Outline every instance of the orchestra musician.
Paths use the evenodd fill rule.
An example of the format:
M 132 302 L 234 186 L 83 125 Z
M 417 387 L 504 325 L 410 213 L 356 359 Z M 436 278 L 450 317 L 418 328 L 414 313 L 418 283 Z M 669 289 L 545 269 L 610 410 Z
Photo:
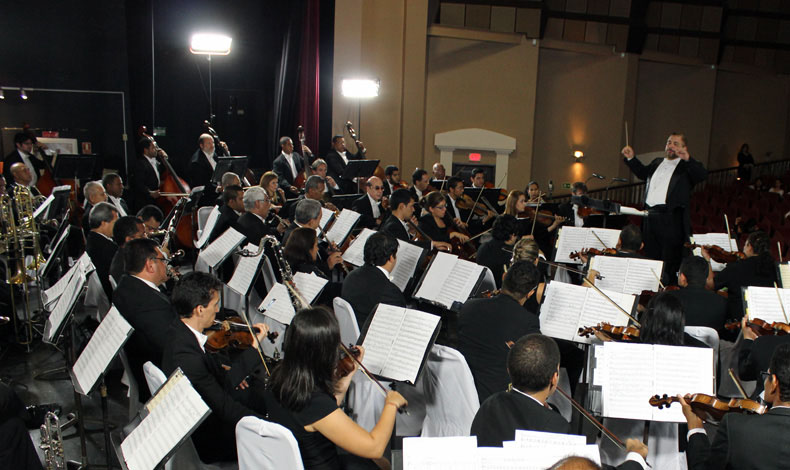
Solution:
M 293 222 L 283 233 L 282 242 L 286 243 L 289 236 L 296 229 L 302 227 L 307 227 L 314 230 L 318 229 L 323 216 L 320 202 L 312 199 L 302 199 L 295 206 Z
M 400 240 L 412 242 L 421 247 L 427 249 L 436 248 L 443 251 L 450 251 L 453 247 L 447 242 L 436 240 L 414 240 L 415 236 L 411 234 L 411 229 L 408 224 L 408 221 L 417 226 L 416 218 L 414 218 L 414 210 L 415 200 L 410 190 L 402 189 L 398 189 L 390 196 L 390 206 L 391 216 L 386 218 L 381 226 L 380 231 L 388 234 Z
M 412 185 L 409 190 L 416 201 L 420 201 L 422 197 L 426 194 L 430 185 L 430 179 L 428 174 L 426 170 L 419 168 L 413 172 L 412 177 Z
M 686 321 L 682 303 L 670 292 L 659 292 L 651 299 L 646 310 L 640 314 L 639 321 L 641 325 L 639 329 L 639 342 L 646 344 L 653 344 L 674 346 L 711 347 L 685 332 Z
M 352 193 L 356 192 L 356 186 L 354 181 L 348 180 L 341 177 L 349 160 L 357 160 L 364 159 L 364 155 L 365 147 L 363 143 L 357 140 L 355 143 L 357 148 L 357 153 L 352 154 L 347 150 L 344 137 L 341 135 L 336 135 L 332 137 L 332 149 L 329 151 L 324 159 L 328 166 L 328 174 L 338 183 L 345 193 Z
M 600 256 L 609 256 L 625 258 L 632 258 L 647 259 L 640 252 L 644 246 L 642 239 L 641 230 L 636 225 L 630 224 L 626 224 L 621 230 L 616 244 L 614 248 L 615 250 L 614 254 L 604 253 Z M 588 261 L 589 255 L 580 252 L 580 258 L 585 265 Z
M 272 164 L 272 171 L 277 174 L 279 181 L 279 186 L 286 194 L 288 198 L 294 198 L 298 197 L 300 193 L 300 189 L 295 186 L 297 177 L 305 171 L 303 158 L 299 153 L 294 151 L 293 141 L 290 137 L 282 136 L 279 141 L 281 152 L 274 160 Z M 304 151 L 311 155 L 310 149 L 305 147 Z
M 242 186 L 241 180 L 237 174 L 231 171 L 228 171 L 223 174 L 221 178 L 220 185 L 218 185 L 216 189 L 217 193 L 221 194 L 225 187 L 232 186 L 230 185 Z
M 584 218 L 579 216 L 578 213 L 579 206 L 569 201 L 558 206 L 558 214 L 562 215 L 567 220 L 575 227 L 582 227 L 586 224 Z M 572 186 L 572 191 L 571 195 L 580 197 L 585 195 L 588 193 L 588 189 L 585 183 L 581 182 L 574 182 Z
M 297 204 L 302 200 L 309 199 L 317 201 L 324 207 L 333 211 L 337 211 L 337 207 L 330 202 L 324 202 L 323 195 L 324 197 L 325 181 L 318 175 L 311 175 L 307 180 L 305 184 L 305 193 L 298 198 L 299 199 L 289 201 L 288 208 L 284 211 L 289 215 L 288 219 L 293 219 L 293 212 Z
M 279 176 L 274 171 L 266 171 L 261 177 L 259 185 L 265 190 L 267 195 L 272 202 L 272 210 L 279 212 L 286 203 L 286 195 L 284 190 L 279 187 Z
M 311 166 L 313 173 L 319 176 L 323 179 L 325 184 L 324 193 L 324 200 L 326 201 L 334 195 L 338 195 L 343 193 L 342 189 L 332 177 L 327 174 L 328 170 L 328 166 L 325 160 L 318 158 L 313 162 Z
M 389 196 L 396 190 L 402 188 L 401 181 L 400 173 L 398 167 L 394 165 L 387 165 L 384 170 L 385 174 L 384 196 Z
M 3 162 L 3 175 L 6 179 L 6 183 L 10 186 L 15 183 L 15 177 L 11 170 L 12 166 L 17 163 L 22 163 L 29 169 L 30 179 L 28 186 L 35 186 L 38 181 L 38 177 L 41 171 L 45 169 L 45 163 L 32 155 L 35 137 L 29 133 L 23 132 L 18 132 L 14 137 L 15 150 L 4 157 Z
M 391 281 L 391 274 L 397 261 L 398 242 L 394 237 L 377 231 L 366 240 L 364 248 L 364 265 L 350 272 L 343 282 L 341 297 L 352 306 L 359 328 L 362 329 L 375 306 L 380 303 L 402 307 L 406 307 L 406 301 L 401 290 Z
M 166 153 L 158 147 L 155 141 L 149 137 L 143 135 L 137 143 L 137 157 L 134 164 L 132 174 L 129 175 L 134 204 L 138 209 L 148 205 L 156 205 L 156 200 L 159 196 L 159 190 L 161 183 L 161 176 L 166 168 L 158 161 L 157 157 L 160 153 L 166 157 Z
M 469 236 L 463 234 L 447 214 L 447 204 L 445 199 L 439 191 L 435 191 L 428 194 L 425 199 L 425 208 L 427 213 L 419 218 L 419 229 L 434 241 L 450 242 L 451 238 L 455 238 L 462 243 L 469 241 Z
M 698 256 L 687 256 L 681 263 L 678 276 L 678 282 L 679 290 L 670 291 L 670 294 L 680 300 L 685 316 L 687 326 L 703 326 L 715 329 L 721 336 L 724 332 L 724 327 L 727 316 L 727 300 L 705 287 L 710 271 L 709 263 L 703 258 Z
M 446 170 L 443 164 L 439 162 L 435 162 L 432 167 L 432 172 L 433 180 L 442 181 L 446 179 Z
M 790 344 L 790 335 L 764 335 L 760 336 L 747 325 L 748 319 L 745 315 L 741 321 L 741 329 L 743 336 L 738 353 L 738 375 L 741 380 L 752 381 L 756 381 L 756 386 L 751 398 L 759 400 L 764 389 L 760 373 L 769 369 L 771 359 L 778 346 L 785 344 Z
M 189 162 L 188 179 L 189 185 L 193 188 L 203 185 L 204 189 L 198 205 L 201 207 L 213 205 L 216 199 L 216 183 L 211 181 L 215 169 L 217 164 L 217 158 L 221 155 L 230 155 L 227 146 L 224 142 L 219 142 L 222 147 L 222 151 L 218 154 L 212 135 L 205 133 L 199 136 L 199 147 L 191 157 Z
M 491 233 L 492 236 L 490 240 L 480 245 L 477 251 L 477 255 L 475 259 L 476 263 L 487 267 L 492 271 L 497 288 L 501 288 L 505 268 L 510 262 L 513 255 L 513 247 L 518 239 L 518 225 L 515 217 L 506 214 L 497 217 L 494 222 Z
M 696 415 L 683 397 L 679 397 L 688 426 L 688 444 L 686 455 L 689 470 L 716 469 L 731 469 L 746 470 L 787 468 L 788 462 L 788 449 L 790 449 L 790 434 L 787 429 L 790 422 L 790 344 L 784 344 L 777 347 L 772 356 L 767 372 L 762 372 L 758 380 L 763 382 L 765 393 L 764 400 L 772 406 L 765 414 L 727 413 L 719 425 L 712 443 L 707 436 L 702 420 Z
M 108 173 L 103 176 L 101 182 L 109 201 L 118 209 L 120 217 L 123 217 L 129 215 L 129 208 L 125 200 L 122 198 L 123 194 L 123 181 L 120 175 L 116 173 Z
M 232 361 L 224 350 L 207 355 L 205 348 L 207 338 L 203 333 L 205 329 L 213 325 L 218 310 L 222 283 L 213 275 L 196 271 L 185 274 L 177 283 L 171 297 L 171 304 L 180 318 L 172 322 L 167 332 L 167 341 L 162 357 L 162 370 L 167 377 L 180 367 L 195 389 L 211 410 L 207 418 L 195 431 L 191 437 L 202 462 L 235 461 L 237 457 L 235 442 L 235 426 L 243 416 L 265 417 L 266 409 L 262 395 L 263 383 L 256 380 L 252 384 L 248 378 L 262 364 L 257 345 L 268 334 L 268 326 L 262 323 L 251 325 L 259 331 L 253 338 L 253 346 L 240 354 Z
M 627 146 L 621 151 L 626 164 L 634 175 L 647 182 L 645 197 L 645 209 L 649 212 L 643 223 L 643 233 L 646 255 L 652 259 L 664 260 L 663 280 L 665 285 L 675 284 L 676 274 L 681 262 L 683 244 L 691 233 L 689 202 L 691 192 L 695 184 L 702 182 L 707 178 L 707 172 L 702 163 L 690 157 L 685 135 L 681 133 L 673 133 L 668 137 L 665 147 L 665 158 L 655 158 L 647 167 L 635 158 L 634 148 Z
M 244 213 L 240 215 L 236 222 L 232 226 L 246 237 L 246 243 L 251 243 L 257 246 L 263 237 L 267 235 L 279 236 L 286 228 L 281 224 L 275 229 L 272 228 L 265 222 L 271 206 L 271 202 L 262 187 L 254 186 L 243 192 L 243 199 Z
M 112 301 L 113 290 L 109 280 L 111 262 L 118 248 L 116 244 L 112 239 L 114 225 L 118 218 L 118 212 L 114 206 L 106 202 L 100 202 L 91 209 L 89 217 L 89 231 L 86 238 L 86 250 L 95 268 L 98 277 L 108 300 Z
M 112 279 L 116 285 L 120 282 L 122 276 L 126 273 L 123 247 L 128 242 L 132 240 L 146 237 L 145 232 L 145 228 L 142 220 L 135 216 L 124 216 L 118 218 L 114 225 L 112 238 L 118 247 L 118 249 L 112 259 L 109 272 Z
M 84 202 L 84 213 L 82 222 L 84 234 L 87 234 L 90 229 L 88 220 L 91 209 L 100 202 L 107 202 L 108 198 L 104 187 L 99 181 L 91 181 L 86 183 L 83 188 Z M 120 210 L 113 204 L 116 209 L 120 214 Z
M 471 186 L 474 189 L 480 189 L 485 188 L 485 170 L 479 167 L 472 170 L 472 174 L 470 178 Z
M 324 263 L 318 257 L 319 249 L 318 240 L 315 229 L 300 227 L 291 232 L 284 246 L 283 254 L 293 273 L 300 272 L 314 275 L 330 281 L 330 274 L 336 264 L 343 262 L 340 252 L 334 252 L 330 254 Z M 332 299 L 341 295 L 342 283 L 331 281 L 327 283 L 316 302 L 323 305 L 332 305 Z
M 239 217 L 245 213 L 245 209 L 243 200 L 244 192 L 243 188 L 238 185 L 230 185 L 224 187 L 222 194 L 222 205 L 219 206 L 219 216 L 209 237 L 209 242 L 212 242 L 238 221 Z
M 366 181 L 366 193 L 352 203 L 352 210 L 362 214 L 357 225 L 362 228 L 369 228 L 373 229 L 378 228 L 382 221 L 385 213 L 381 203 L 383 194 L 383 183 L 380 178 L 373 176 Z
M 33 175 L 28 167 L 24 163 L 18 162 L 10 165 L 10 173 L 13 183 L 9 186 L 10 194 L 14 195 L 14 188 L 18 186 L 23 186 L 28 188 L 34 197 L 41 194 L 34 184 Z
M 162 223 L 164 216 L 161 209 L 157 206 L 152 204 L 142 207 L 136 214 L 143 222 L 146 232 L 146 236 L 148 236 L 153 232 L 158 230 Z

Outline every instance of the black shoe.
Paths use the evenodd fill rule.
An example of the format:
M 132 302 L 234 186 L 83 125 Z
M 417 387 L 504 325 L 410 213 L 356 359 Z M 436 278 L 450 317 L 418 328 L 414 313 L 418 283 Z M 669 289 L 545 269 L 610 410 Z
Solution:
M 33 405 L 26 407 L 29 417 L 25 422 L 27 429 L 38 429 L 44 424 L 45 416 L 49 411 L 59 416 L 63 408 L 59 404 L 53 403 L 49 404 Z

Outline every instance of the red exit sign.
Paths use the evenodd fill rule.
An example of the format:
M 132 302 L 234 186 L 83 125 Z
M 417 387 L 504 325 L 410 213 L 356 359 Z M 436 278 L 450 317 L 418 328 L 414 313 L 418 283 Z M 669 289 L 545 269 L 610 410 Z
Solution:
M 481 159 L 481 154 L 479 153 L 470 153 L 469 156 L 469 160 L 472 161 L 480 161 Z

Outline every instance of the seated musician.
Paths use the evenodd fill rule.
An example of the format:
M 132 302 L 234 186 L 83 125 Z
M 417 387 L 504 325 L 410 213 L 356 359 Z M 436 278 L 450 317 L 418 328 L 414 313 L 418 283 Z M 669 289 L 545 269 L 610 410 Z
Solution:
M 412 173 L 412 185 L 409 189 L 415 201 L 419 201 L 428 192 L 430 179 L 428 172 L 424 169 L 418 168 Z
M 278 212 L 282 209 L 286 202 L 287 198 L 284 190 L 279 187 L 279 177 L 274 171 L 266 171 L 261 177 L 259 185 L 265 190 L 267 195 L 272 202 L 272 206 L 271 210 Z
M 505 212 L 518 217 L 523 217 L 527 207 L 531 208 L 530 212 L 520 225 L 521 229 L 520 237 L 531 235 L 537 240 L 539 245 L 544 253 L 551 253 L 552 240 L 557 230 L 566 220 L 560 215 L 556 214 L 546 217 L 539 215 L 547 212 L 551 213 L 551 205 L 547 205 L 542 196 L 538 183 L 534 181 L 529 182 L 525 193 L 519 192 L 511 192 L 508 197 L 512 196 L 517 200 L 511 203 L 515 207 L 509 212 Z M 523 210 L 518 202 L 523 194 L 526 198 Z M 537 216 L 537 220 L 533 221 L 535 208 L 541 213 Z
M 131 215 L 126 201 L 123 198 L 123 181 L 120 175 L 116 173 L 108 173 L 103 176 L 101 183 L 104 188 L 108 198 L 108 202 L 112 203 L 118 210 L 121 217 Z
M 88 220 L 91 209 L 100 202 L 107 202 L 107 195 L 103 185 L 97 181 L 86 182 L 83 188 L 84 200 L 84 213 L 82 223 L 83 227 L 83 231 L 86 235 L 90 229 Z
M 13 388 L 0 381 L 0 455 L 4 466 L 9 469 L 22 470 L 43 470 L 42 464 L 36 450 L 36 446 L 31 439 L 31 435 L 26 426 L 31 421 L 31 417 L 20 398 Z M 34 423 L 39 425 L 42 423 Z
M 682 397 L 683 412 L 688 424 L 688 444 L 686 455 L 689 470 L 711 469 L 739 469 L 737 470 L 787 468 L 790 445 L 790 434 L 788 430 L 790 426 L 790 345 L 784 344 L 776 348 L 772 356 L 768 370 L 758 379 L 763 381 L 765 392 L 765 401 L 771 405 L 771 409 L 762 415 L 734 413 L 726 414 L 720 424 L 712 443 L 706 435 L 702 420 L 696 415 Z
M 13 195 L 16 187 L 27 187 L 33 196 L 38 196 L 40 193 L 34 183 L 33 174 L 27 166 L 22 162 L 11 164 L 10 174 L 14 177 L 14 181 L 10 186 L 9 191 L 11 195 Z
M 614 248 L 616 252 L 612 254 L 605 253 L 601 256 L 608 256 L 645 259 L 646 257 L 639 252 L 644 246 L 640 228 L 632 224 L 628 224 L 622 228 L 617 242 Z M 590 255 L 580 253 L 580 258 L 585 265 L 589 261 Z
M 112 301 L 112 287 L 109 281 L 110 265 L 118 247 L 112 239 L 114 225 L 118 218 L 118 213 L 114 206 L 106 202 L 100 202 L 91 209 L 89 219 L 90 230 L 86 238 L 86 250 L 96 270 L 96 273 L 107 296 L 108 300 Z
M 144 403 L 151 396 L 143 375 L 143 364 L 149 360 L 160 368 L 162 364 L 162 355 L 166 346 L 171 339 L 168 335 L 168 329 L 177 316 L 168 298 L 161 289 L 168 279 L 167 272 L 166 257 L 155 240 L 144 238 L 127 241 L 122 251 L 126 270 L 126 274 L 120 277 L 113 299 L 113 304 L 134 329 L 131 337 L 124 347 L 133 374 L 139 386 L 139 400 Z
M 354 193 L 358 189 L 354 181 L 345 179 L 341 177 L 350 159 L 351 160 L 357 160 L 364 159 L 365 146 L 359 141 L 354 141 L 357 148 L 357 153 L 352 154 L 347 150 L 344 137 L 341 135 L 336 135 L 332 137 L 332 147 L 324 159 L 328 166 L 328 174 L 338 183 L 345 193 Z
M 446 170 L 443 164 L 439 162 L 435 162 L 432 167 L 432 179 L 440 182 L 446 179 Z
M 145 229 L 143 223 L 138 217 L 132 216 L 119 217 L 115 223 L 113 229 L 113 240 L 118 247 L 118 249 L 112 259 L 109 272 L 116 285 L 120 282 L 121 278 L 126 272 L 123 252 L 123 248 L 128 241 L 145 237 Z
M 501 287 L 504 274 L 507 265 L 509 265 L 513 254 L 513 247 L 517 240 L 518 226 L 515 217 L 508 215 L 501 215 L 496 218 L 493 225 L 491 233 L 492 238 L 488 242 L 484 243 L 478 248 L 475 260 L 478 264 L 488 267 L 492 271 L 497 288 Z
M 284 231 L 284 227 L 280 225 L 275 229 L 269 226 L 265 221 L 270 209 L 271 203 L 263 188 L 255 186 L 245 190 L 243 196 L 243 204 L 245 211 L 232 226 L 246 237 L 245 243 L 251 243 L 257 246 L 263 237 L 267 235 L 277 236 Z
M 293 214 L 296 206 L 301 200 L 308 199 L 317 201 L 324 207 L 333 211 L 337 211 L 337 207 L 330 202 L 324 202 L 323 195 L 324 195 L 325 183 L 321 177 L 317 175 L 313 175 L 306 179 L 305 188 L 305 193 L 295 200 L 290 200 L 288 206 L 284 211 L 288 216 L 288 218 L 293 219 Z
M 214 138 L 209 134 L 204 133 L 199 136 L 199 147 L 192 156 L 189 163 L 188 176 L 189 185 L 193 188 L 203 186 L 204 190 L 198 204 L 200 207 L 213 206 L 216 199 L 216 183 L 212 182 L 212 177 L 217 164 L 217 157 L 224 155 L 230 155 L 227 146 L 224 142 L 219 142 L 222 147 L 218 152 L 215 146 Z
M 166 157 L 166 153 L 158 147 L 155 141 L 148 137 L 142 137 L 137 144 L 137 153 L 138 157 L 135 161 L 132 174 L 129 176 L 131 192 L 135 208 L 141 208 L 147 205 L 155 205 L 158 197 L 162 174 L 165 170 L 164 166 L 159 162 L 157 156 L 161 154 Z
M 341 342 L 340 331 L 336 318 L 330 311 L 322 308 L 301 309 L 294 317 L 285 336 L 283 346 L 284 358 L 273 371 L 269 387 L 264 396 L 269 420 L 287 427 L 293 434 L 297 441 L 305 469 L 338 470 L 342 468 L 377 468 L 370 462 L 361 459 L 380 459 L 388 445 L 394 426 L 397 409 L 408 404 L 398 392 L 392 391 L 387 392 L 385 404 L 378 422 L 371 431 L 367 431 L 354 422 L 339 406 L 343 401 L 355 371 L 343 377 L 338 377 L 336 371 L 340 357 L 339 346 Z M 360 349 L 360 361 L 364 355 L 364 350 Z
M 421 240 L 417 241 L 413 240 L 414 236 L 410 234 L 413 228 L 408 225 L 407 221 L 409 221 L 415 226 L 417 226 L 417 222 L 414 216 L 414 210 L 415 200 L 410 190 L 402 189 L 398 189 L 390 196 L 390 206 L 391 216 L 386 219 L 382 224 L 380 228 L 381 232 L 386 233 L 400 240 L 411 242 L 426 249 L 430 249 L 434 248 L 444 251 L 450 251 L 452 247 L 449 243 L 437 240 Z
M 456 202 L 464 198 L 464 192 L 463 179 L 456 177 L 452 177 L 447 180 L 446 186 L 447 190 L 447 204 L 448 212 L 457 226 L 475 235 L 487 229 L 495 216 L 496 213 L 488 209 L 481 200 L 475 201 L 478 207 L 483 210 L 487 215 L 480 217 L 472 209 L 459 209 Z
M 14 143 L 16 148 L 3 159 L 3 175 L 9 186 L 15 185 L 15 176 L 10 169 L 17 163 L 22 163 L 22 165 L 28 168 L 30 175 L 30 182 L 26 185 L 33 186 L 37 185 L 40 172 L 45 169 L 45 163 L 34 156 L 34 147 L 38 143 L 36 137 L 29 132 L 19 132 L 14 135 Z
M 684 331 L 685 325 L 685 316 L 682 304 L 671 292 L 662 292 L 655 295 L 649 302 L 646 310 L 640 314 L 639 321 L 641 325 L 639 329 L 639 343 L 678 346 L 711 347 L 701 341 L 694 338 Z
M 293 141 L 290 137 L 282 136 L 279 141 L 281 152 L 273 161 L 272 166 L 273 172 L 276 173 L 279 179 L 279 188 L 285 192 L 288 198 L 294 198 L 298 197 L 300 193 L 300 189 L 295 186 L 296 180 L 301 173 L 304 179 L 304 161 L 302 155 L 294 151 Z M 308 156 L 312 154 L 307 147 Z
M 389 196 L 396 190 L 402 188 L 401 181 L 400 173 L 398 167 L 394 165 L 389 165 L 384 168 L 385 174 L 384 196 Z
M 569 201 L 559 205 L 558 209 L 558 213 L 564 217 L 575 227 L 582 227 L 586 224 L 584 218 L 578 215 L 579 206 Z M 588 188 L 584 182 L 574 182 L 572 186 L 572 196 L 585 196 L 588 192 Z
M 373 176 L 366 181 L 366 193 L 354 201 L 351 209 L 361 214 L 358 224 L 360 228 L 378 229 L 385 215 L 385 212 L 381 204 L 383 193 L 383 184 L 380 178 Z
M 288 238 L 283 251 L 284 256 L 294 274 L 298 272 L 311 273 L 327 280 L 331 279 L 330 274 L 336 264 L 343 262 L 339 252 L 334 252 L 328 256 L 325 263 L 318 258 L 319 247 L 315 229 L 305 228 L 296 228 Z M 333 298 L 340 295 L 342 287 L 342 283 L 330 281 L 325 286 L 317 302 L 321 304 L 331 305 Z
M 286 243 L 288 238 L 293 231 L 301 227 L 306 227 L 315 230 L 319 228 L 323 213 L 320 202 L 312 199 L 302 199 L 296 204 L 293 221 L 285 231 L 282 238 L 282 242 Z
M 146 236 L 150 236 L 151 233 L 157 231 L 161 225 L 164 219 L 164 215 L 161 209 L 157 206 L 152 204 L 141 208 L 136 214 L 143 222 L 146 232 Z
M 171 301 L 179 319 L 172 322 L 167 332 L 168 340 L 162 355 L 162 370 L 168 377 L 179 366 L 211 410 L 209 415 L 191 436 L 202 461 L 206 463 L 236 460 L 236 446 L 235 431 L 236 423 L 245 416 L 263 417 L 266 413 L 263 397 L 263 381 L 257 381 L 252 375 L 262 364 L 256 343 L 266 337 L 269 330 L 266 325 L 259 323 L 252 326 L 258 330 L 252 346 L 231 361 L 224 350 L 209 354 L 205 351 L 207 338 L 202 332 L 212 325 L 219 309 L 219 295 L 222 284 L 214 275 L 200 272 L 190 272 L 181 278 L 173 290 Z
M 209 237 L 209 242 L 213 242 L 218 237 L 237 222 L 240 216 L 245 213 L 244 203 L 243 201 L 244 191 L 241 186 L 237 185 L 224 186 L 222 194 L 222 204 L 218 209 L 220 214 L 216 221 L 215 225 Z
M 242 186 L 241 180 L 237 174 L 231 171 L 228 171 L 223 174 L 220 181 L 220 185 L 218 185 L 216 189 L 217 193 L 221 194 L 224 189 L 225 188 L 232 185 Z
M 328 199 L 335 195 L 343 194 L 343 190 L 332 177 L 328 175 L 328 165 L 324 159 L 318 158 L 313 162 L 311 166 L 313 173 L 319 176 L 323 179 L 325 184 L 324 195 L 324 200 L 328 201 Z
M 432 240 L 450 243 L 451 237 L 462 243 L 467 242 L 470 238 L 461 231 L 447 214 L 447 205 L 445 199 L 439 191 L 435 191 L 426 195 L 425 202 L 425 209 L 427 213 L 419 218 L 418 228 Z
M 743 307 L 740 293 L 741 287 L 754 286 L 772 287 L 777 280 L 775 263 L 770 252 L 770 240 L 766 232 L 758 231 L 750 234 L 744 244 L 743 251 L 745 258 L 729 264 L 721 271 L 714 274 L 712 286 L 715 291 L 726 288 L 729 293 L 728 300 L 728 319 L 740 320 L 743 315 Z M 702 248 L 702 254 L 706 260 L 710 260 L 710 254 L 706 248 Z
M 512 216 L 517 219 L 518 229 L 517 235 L 519 238 L 526 237 L 534 239 L 534 233 L 532 219 L 524 216 L 526 208 L 526 195 L 523 191 L 513 190 L 509 192 L 505 204 L 505 208 L 503 214 Z M 544 226 L 535 224 L 535 229 L 542 230 Z
M 714 292 L 705 288 L 710 270 L 708 262 L 704 258 L 697 256 L 690 256 L 683 259 L 681 263 L 678 278 L 678 284 L 682 289 L 669 292 L 680 300 L 685 316 L 687 326 L 703 326 L 715 329 L 720 334 L 724 333 L 724 327 L 727 310 L 727 300 Z
M 741 380 L 752 381 L 756 381 L 756 386 L 751 398 L 757 399 L 764 390 L 760 375 L 761 372 L 767 370 L 770 366 L 770 362 L 775 350 L 781 345 L 790 344 L 790 335 L 766 335 L 758 336 L 752 329 L 747 326 L 748 319 L 745 315 L 741 321 L 743 336 L 738 353 L 738 375 Z
M 391 273 L 395 266 L 398 247 L 398 241 L 393 237 L 387 234 L 379 232 L 370 236 L 367 240 L 364 247 L 364 265 L 350 272 L 343 282 L 341 297 L 350 303 L 356 316 L 358 326 L 362 329 L 369 315 L 377 304 L 382 303 L 406 308 L 406 301 L 401 291 L 391 280 Z
M 515 341 L 527 334 L 540 332 L 540 323 L 536 312 L 528 312 L 523 307 L 526 300 L 533 295 L 540 279 L 538 269 L 530 262 L 522 261 L 514 264 L 506 273 L 500 293 L 490 298 L 469 299 L 462 307 L 458 321 L 458 334 L 459 350 L 465 358 L 474 377 L 479 399 L 482 403 L 491 395 L 506 389 L 509 382 L 508 374 L 505 367 L 508 350 L 507 341 Z

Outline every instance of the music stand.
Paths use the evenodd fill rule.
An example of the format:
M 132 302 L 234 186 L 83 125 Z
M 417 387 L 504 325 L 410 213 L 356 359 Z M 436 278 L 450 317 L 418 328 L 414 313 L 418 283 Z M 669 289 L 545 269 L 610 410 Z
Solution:
M 67 186 L 60 189 L 57 187 L 53 189 L 52 195 L 54 198 L 47 208 L 42 219 L 47 220 L 55 219 L 61 215 L 66 214 L 67 209 L 69 208 L 68 203 L 71 193 L 71 186 Z
M 496 212 L 501 212 L 498 210 L 499 206 L 499 195 L 501 194 L 501 190 L 497 188 L 484 188 L 464 187 L 464 194 L 470 197 L 474 201 L 478 201 L 478 195 L 480 200 L 480 204 L 486 204 L 481 200 L 485 198 L 491 208 L 497 209 Z M 480 194 L 481 190 L 483 194 Z
M 228 157 L 217 157 L 217 163 L 211 178 L 211 182 L 220 185 L 222 177 L 226 172 L 233 172 L 241 179 L 246 172 L 248 165 L 248 156 L 230 156 Z
M 355 178 L 362 178 L 367 179 L 373 175 L 381 160 L 350 160 L 340 176 L 343 179 L 351 181 Z M 357 187 L 357 192 L 360 192 L 358 185 Z
M 57 159 L 53 170 L 55 179 L 72 179 L 76 180 L 91 179 L 93 175 L 97 154 L 84 155 L 66 154 L 60 154 Z

